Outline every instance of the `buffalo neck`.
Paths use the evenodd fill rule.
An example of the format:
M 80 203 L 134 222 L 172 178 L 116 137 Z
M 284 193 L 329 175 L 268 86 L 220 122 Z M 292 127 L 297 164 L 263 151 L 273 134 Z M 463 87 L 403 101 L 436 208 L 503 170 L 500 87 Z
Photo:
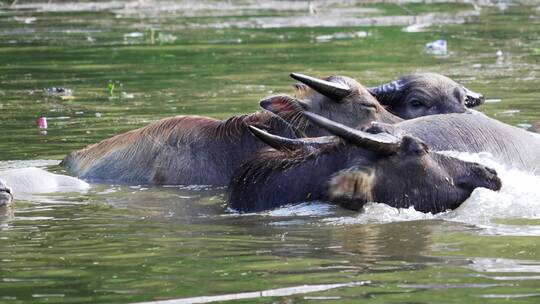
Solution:
M 256 212 L 276 208 L 288 204 L 310 201 L 323 200 L 327 199 L 327 184 L 333 174 L 351 166 L 362 166 L 369 162 L 371 152 L 342 144 L 338 143 L 313 154 L 306 151 L 285 152 L 273 150 L 263 150 L 245 163 L 236 171 L 229 188 L 230 193 L 228 206 L 242 212 Z

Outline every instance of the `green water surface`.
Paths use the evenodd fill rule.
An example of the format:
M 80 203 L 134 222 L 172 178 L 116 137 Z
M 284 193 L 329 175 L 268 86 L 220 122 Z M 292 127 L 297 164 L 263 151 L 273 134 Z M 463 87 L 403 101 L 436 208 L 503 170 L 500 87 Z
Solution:
M 482 6 L 463 20 L 433 25 L 420 32 L 403 32 L 405 25 L 312 27 L 299 26 L 264 27 L 276 18 L 286 17 L 292 20 L 307 13 L 295 9 L 243 8 L 228 11 L 206 8 L 192 14 L 170 10 L 131 14 L 115 8 L 93 11 L 57 11 L 5 4 L 0 9 L 0 161 L 43 159 L 60 160 L 68 152 L 170 115 L 193 114 L 222 118 L 257 111 L 260 98 L 279 92 L 292 93 L 290 71 L 319 76 L 335 74 L 350 75 L 369 87 L 417 70 L 443 73 L 487 96 L 488 102 L 479 109 L 490 116 L 530 130 L 540 130 L 540 8 L 534 5 Z M 226 211 L 223 189 L 96 185 L 87 194 L 57 194 L 16 203 L 9 209 L 0 209 L 0 303 L 127 303 L 166 299 L 221 295 L 294 286 L 359 282 L 363 285 L 306 294 L 238 300 L 247 303 L 257 302 L 298 303 L 309 302 L 374 303 L 538 303 L 540 299 L 540 235 L 516 236 L 487 233 L 482 227 L 438 220 L 379 224 L 329 225 L 325 218 L 355 215 L 331 206 L 328 213 L 285 216 L 258 214 L 240 216 Z M 439 13 L 454 15 L 474 11 L 473 5 L 453 2 L 396 5 L 391 2 L 384 4 L 359 5 L 358 18 Z M 446 57 L 424 53 L 425 42 L 446 38 L 450 49 Z M 64 99 L 43 94 L 43 88 L 64 87 L 73 90 L 73 98 Z M 319 41 L 319 36 L 366 31 L 368 37 Z M 505 221 L 518 230 L 540 225 L 538 219 Z M 46 134 L 35 127 L 35 120 L 41 115 L 47 116 L 49 124 Z M 255 17 L 261 26 L 241 25 Z M 239 6 L 248 1 L 227 1 Z M 23 18 L 37 18 L 26 24 Z M 63 171 L 54 165 L 50 170 Z

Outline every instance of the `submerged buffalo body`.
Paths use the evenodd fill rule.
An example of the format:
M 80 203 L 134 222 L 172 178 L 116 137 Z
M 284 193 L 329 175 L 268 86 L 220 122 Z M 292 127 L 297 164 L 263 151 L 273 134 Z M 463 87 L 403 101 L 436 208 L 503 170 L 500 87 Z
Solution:
M 516 168 L 535 175 L 540 175 L 540 135 L 509 125 L 488 117 L 480 113 L 476 112 L 471 114 L 455 114 L 428 116 L 406 121 L 389 127 L 399 132 L 403 131 L 419 138 L 428 144 L 435 150 L 444 151 L 475 152 L 473 153 L 488 152 L 499 162 L 510 168 Z
M 287 125 L 269 113 L 261 113 L 236 117 L 224 121 L 198 116 L 180 116 L 162 119 L 145 127 L 115 136 L 81 150 L 70 152 L 63 161 L 63 165 L 71 172 L 84 179 L 99 181 L 109 180 L 126 183 L 165 184 L 194 184 L 223 186 L 229 182 L 231 173 L 240 163 L 252 153 L 264 145 L 251 136 L 247 129 L 247 125 L 256 125 L 284 136 L 292 136 Z
M 392 125 L 374 125 L 366 131 L 380 137 L 404 135 L 397 146 L 394 139 L 367 149 L 370 145 L 364 132 L 347 127 L 306 112 L 306 117 L 344 140 L 333 137 L 306 140 L 295 140 L 295 146 L 288 142 L 257 133 L 265 142 L 279 150 L 262 150 L 236 172 L 230 187 L 229 207 L 244 212 L 265 210 L 287 204 L 313 200 L 325 200 L 334 201 L 348 208 L 357 209 L 370 200 L 398 207 L 414 206 L 417 210 L 425 212 L 438 212 L 455 208 L 468 197 L 474 188 L 481 187 L 497 190 L 501 184 L 493 170 L 477 164 L 465 162 L 432 151 L 489 152 L 499 161 L 509 166 L 527 170 L 535 174 L 540 174 L 540 138 L 535 134 L 502 123 L 480 114 L 457 114 L 428 116 Z
M 436 73 L 417 73 L 404 76 L 397 80 L 377 87 L 369 88 L 369 92 L 383 105 L 392 113 L 404 119 L 410 119 L 429 115 L 453 113 L 464 113 L 469 108 L 475 107 L 483 104 L 484 98 L 481 94 L 474 92 L 459 84 L 447 77 Z

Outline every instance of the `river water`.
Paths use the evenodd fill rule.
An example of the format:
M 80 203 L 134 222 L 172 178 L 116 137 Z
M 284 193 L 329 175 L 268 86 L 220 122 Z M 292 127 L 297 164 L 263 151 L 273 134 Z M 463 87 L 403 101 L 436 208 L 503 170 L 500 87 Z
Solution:
M 121 1 L 66 3 L 59 0 L 44 4 L 21 0 L 10 6 L 5 0 L 0 10 L 0 169 L 35 166 L 62 173 L 58 163 L 67 152 L 170 115 L 195 114 L 222 118 L 257 110 L 260 98 L 278 92 L 292 93 L 290 71 L 319 76 L 334 74 L 350 75 L 366 85 L 376 85 L 413 71 L 433 71 L 447 75 L 486 96 L 488 100 L 479 110 L 496 119 L 531 130 L 540 130 L 540 7 L 531 0 L 528 5 L 513 5 L 513 1 L 476 1 L 478 5 L 448 2 L 399 4 L 392 3 L 360 5 L 352 1 L 246 1 Z M 0 303 L 129 303 L 184 298 L 182 303 L 216 301 L 299 303 L 307 302 L 424 303 L 538 303 L 540 296 L 540 178 L 493 163 L 488 155 L 457 155 L 462 158 L 490 164 L 498 169 L 505 187 L 498 193 L 479 188 L 458 210 L 435 216 L 371 203 L 359 214 L 322 203 L 302 204 L 259 214 L 239 215 L 226 210 L 224 190 L 204 187 L 160 187 L 96 184 L 86 193 L 59 193 L 27 197 L 0 211 Z M 439 39 L 448 40 L 447 54 L 426 54 L 424 44 Z M 72 96 L 50 96 L 43 88 L 60 87 L 72 90 Z M 46 133 L 36 129 L 35 120 L 42 114 L 49 119 Z

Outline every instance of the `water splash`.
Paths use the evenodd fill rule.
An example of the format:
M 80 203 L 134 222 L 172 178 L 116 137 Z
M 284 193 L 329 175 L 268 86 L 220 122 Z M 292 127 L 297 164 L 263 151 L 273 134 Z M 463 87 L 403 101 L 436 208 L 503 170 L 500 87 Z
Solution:
M 458 209 L 437 214 L 417 212 L 413 207 L 407 208 L 396 208 L 380 203 L 369 203 L 365 205 L 362 212 L 349 216 L 335 216 L 322 219 L 323 223 L 330 225 L 348 225 L 372 223 L 382 223 L 423 220 L 440 220 L 461 222 L 474 225 L 483 228 L 483 234 L 514 235 L 540 235 L 540 226 L 532 225 L 509 225 L 496 223 L 495 219 L 522 218 L 535 219 L 540 218 L 540 176 L 509 168 L 495 161 L 491 154 L 485 153 L 440 152 L 446 155 L 450 155 L 466 161 L 477 162 L 495 169 L 498 173 L 503 183 L 502 189 L 497 192 L 482 188 L 475 189 L 469 198 Z M 324 203 L 315 203 L 309 204 L 305 203 L 294 206 L 288 206 L 268 212 L 268 216 L 327 215 L 336 215 L 336 207 L 326 208 Z

